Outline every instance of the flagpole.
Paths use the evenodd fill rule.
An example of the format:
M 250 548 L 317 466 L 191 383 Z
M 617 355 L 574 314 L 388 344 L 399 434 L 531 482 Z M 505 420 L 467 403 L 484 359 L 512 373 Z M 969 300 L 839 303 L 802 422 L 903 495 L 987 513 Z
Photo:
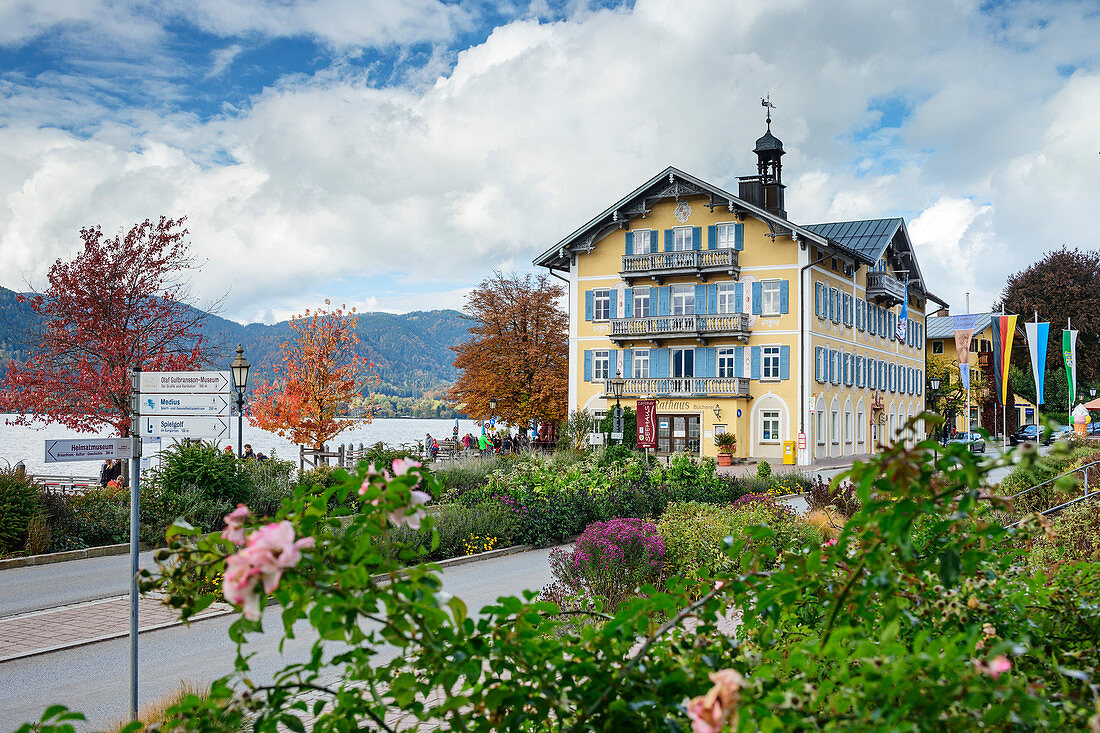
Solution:
M 1002 453 L 1007 452 L 1007 408 L 1006 404 L 1007 398 L 1007 391 L 1003 387 L 1008 377 L 1007 370 L 1009 366 L 1007 362 L 1002 364 L 1002 369 L 1004 373 L 1002 375 L 1002 385 L 997 385 L 1002 391 Z M 1005 307 L 1002 302 L 1002 319 L 1005 315 Z M 1009 343 L 1014 336 L 1014 333 L 1008 335 Z M 1006 344 L 1002 344 L 1003 351 Z
M 1067 393 L 1068 411 L 1067 420 L 1072 425 L 1072 414 L 1073 410 L 1072 399 L 1072 394 L 1073 390 L 1070 389 L 1069 382 L 1071 371 L 1071 369 L 1067 369 Z M 1067 331 L 1072 332 L 1071 318 L 1067 316 Z
M 964 423 L 966 432 L 970 432 L 971 423 L 970 410 L 971 391 L 970 386 L 970 380 L 968 377 L 967 382 L 967 393 L 966 408 L 965 423 Z M 967 291 L 966 296 L 966 315 L 969 315 L 969 294 Z

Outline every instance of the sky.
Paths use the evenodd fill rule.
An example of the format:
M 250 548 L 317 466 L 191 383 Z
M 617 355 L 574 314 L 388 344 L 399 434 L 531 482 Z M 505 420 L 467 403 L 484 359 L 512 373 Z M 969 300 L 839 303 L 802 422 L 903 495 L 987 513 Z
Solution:
M 185 216 L 198 271 L 189 278 L 199 304 L 221 300 L 220 315 L 243 322 L 275 322 L 329 299 L 365 310 L 409 311 L 463 306 L 465 295 L 492 269 L 532 271 L 531 259 L 670 164 L 732 191 L 738 176 L 754 172 L 753 142 L 763 132 L 762 95 L 774 102 L 772 131 L 784 141 L 788 217 L 798 223 L 904 216 L 928 287 L 960 312 L 969 291 L 972 312 L 990 307 L 1009 276 L 1056 247 L 1100 248 L 1093 222 L 1100 192 L 1100 2 L 977 2 L 965 0 L 698 0 L 454 2 L 428 0 L 0 0 L 0 285 L 15 290 L 42 289 L 51 262 L 75 255 L 84 225 L 117 233 L 146 218 Z

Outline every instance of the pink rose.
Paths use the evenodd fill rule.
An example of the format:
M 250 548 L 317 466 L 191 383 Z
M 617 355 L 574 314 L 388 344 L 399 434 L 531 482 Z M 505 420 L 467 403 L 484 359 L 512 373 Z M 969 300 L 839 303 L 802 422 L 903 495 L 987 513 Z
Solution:
M 224 521 L 226 526 L 221 535 L 222 538 L 242 547 L 245 543 L 245 535 L 243 527 L 244 523 L 253 516 L 247 506 L 241 503 L 238 507 L 224 517 Z
M 393 461 L 392 467 L 395 475 L 399 476 L 406 475 L 411 468 L 419 468 L 423 464 L 410 459 L 398 458 Z
M 993 659 L 987 664 L 977 659 L 972 659 L 972 663 L 977 671 L 983 674 L 989 675 L 997 680 L 1001 674 L 1007 672 L 1011 669 L 1011 663 L 1003 654 Z
M 826 541 L 823 545 L 827 547 L 835 545 L 838 543 L 838 539 L 833 538 Z
M 264 593 L 268 595 L 277 589 L 284 569 L 293 567 L 301 560 L 301 549 L 315 546 L 314 537 L 306 537 L 296 541 L 293 525 L 288 521 L 268 524 L 248 534 L 245 542 L 246 546 L 227 559 L 226 570 L 223 583 L 223 594 L 229 602 L 242 608 L 245 618 L 256 621 L 260 616 L 260 605 L 258 584 L 262 582 Z
M 692 733 L 720 733 L 724 723 L 721 705 L 716 699 L 711 700 L 709 695 L 704 697 L 697 697 L 688 702 L 687 707 L 688 716 L 692 723 Z
M 426 511 L 415 507 L 425 504 L 431 499 L 429 494 L 421 491 L 413 490 L 411 493 L 411 503 L 409 508 L 402 508 L 390 514 L 389 519 L 396 527 L 406 523 L 412 530 L 419 530 L 421 525 L 421 521 L 426 515 Z M 415 511 L 410 514 L 407 510 L 412 507 Z

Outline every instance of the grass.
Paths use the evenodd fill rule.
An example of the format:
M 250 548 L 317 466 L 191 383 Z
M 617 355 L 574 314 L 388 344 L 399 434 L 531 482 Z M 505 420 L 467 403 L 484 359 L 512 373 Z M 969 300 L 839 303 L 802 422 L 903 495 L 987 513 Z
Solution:
M 143 725 L 142 730 L 146 730 L 155 725 L 159 726 L 164 724 L 166 711 L 173 706 L 178 704 L 191 694 L 203 699 L 207 697 L 208 689 L 189 682 L 181 682 L 176 690 L 149 703 L 139 710 L 138 719 Z M 119 733 L 132 722 L 127 719 L 112 722 L 105 729 L 106 733 Z

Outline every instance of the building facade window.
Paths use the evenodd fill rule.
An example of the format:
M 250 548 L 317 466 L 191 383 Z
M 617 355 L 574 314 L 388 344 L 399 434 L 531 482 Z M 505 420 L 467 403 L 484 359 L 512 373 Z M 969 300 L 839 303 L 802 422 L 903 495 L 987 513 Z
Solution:
M 762 361 L 762 367 L 761 380 L 778 380 L 780 377 L 780 346 L 764 346 L 761 351 Z
M 761 440 L 764 442 L 778 442 L 780 438 L 779 428 L 780 426 L 780 413 L 776 410 L 763 410 L 761 413 Z
M 736 283 L 732 282 L 719 282 L 716 287 L 717 295 L 717 313 L 734 313 L 738 311 L 735 295 L 736 291 Z
M 609 350 L 593 350 L 593 379 L 598 381 L 610 378 Z
M 643 349 L 633 349 L 631 353 L 632 355 L 632 376 L 635 378 L 645 378 L 649 377 L 649 363 L 650 353 L 648 348 Z
M 733 249 L 736 245 L 736 224 L 719 224 L 717 227 L 718 248 L 728 248 Z
M 780 315 L 780 290 L 781 286 L 779 281 L 761 281 L 761 315 Z
M 944 345 L 943 341 L 938 340 L 933 342 L 932 349 L 932 354 L 944 354 Z
M 651 314 L 651 295 L 649 287 L 638 287 L 633 289 L 633 315 L 638 318 L 649 317 Z
M 634 235 L 634 250 L 635 254 L 648 254 L 656 251 L 656 238 L 652 230 L 635 230 Z
M 673 285 L 671 292 L 672 301 L 671 308 L 672 315 L 690 315 L 694 313 L 694 285 L 688 284 L 683 285 Z
M 861 444 L 865 442 L 865 431 L 866 427 L 865 422 L 865 415 L 862 409 L 859 409 L 856 414 L 856 441 Z
M 830 428 L 833 445 L 839 445 L 840 439 L 840 415 L 838 409 L 833 409 L 830 414 Z
M 609 320 L 610 316 L 610 290 L 605 288 L 603 289 L 597 289 L 593 290 L 593 320 Z
M 816 429 L 817 437 L 817 444 L 823 447 L 826 443 L 826 416 L 824 410 L 818 410 L 816 414 L 816 421 L 817 425 Z
M 853 441 L 853 416 L 851 410 L 846 410 L 844 417 L 844 439 L 846 444 L 851 444 Z
M 736 352 L 734 348 L 718 348 L 716 353 L 717 363 L 717 377 L 722 378 L 734 378 L 736 371 L 735 356 Z
M 694 376 L 694 348 L 675 348 L 671 350 L 671 376 L 675 378 L 688 378 Z
M 674 251 L 686 251 L 693 249 L 692 236 L 692 227 L 678 227 L 673 230 L 674 236 Z

